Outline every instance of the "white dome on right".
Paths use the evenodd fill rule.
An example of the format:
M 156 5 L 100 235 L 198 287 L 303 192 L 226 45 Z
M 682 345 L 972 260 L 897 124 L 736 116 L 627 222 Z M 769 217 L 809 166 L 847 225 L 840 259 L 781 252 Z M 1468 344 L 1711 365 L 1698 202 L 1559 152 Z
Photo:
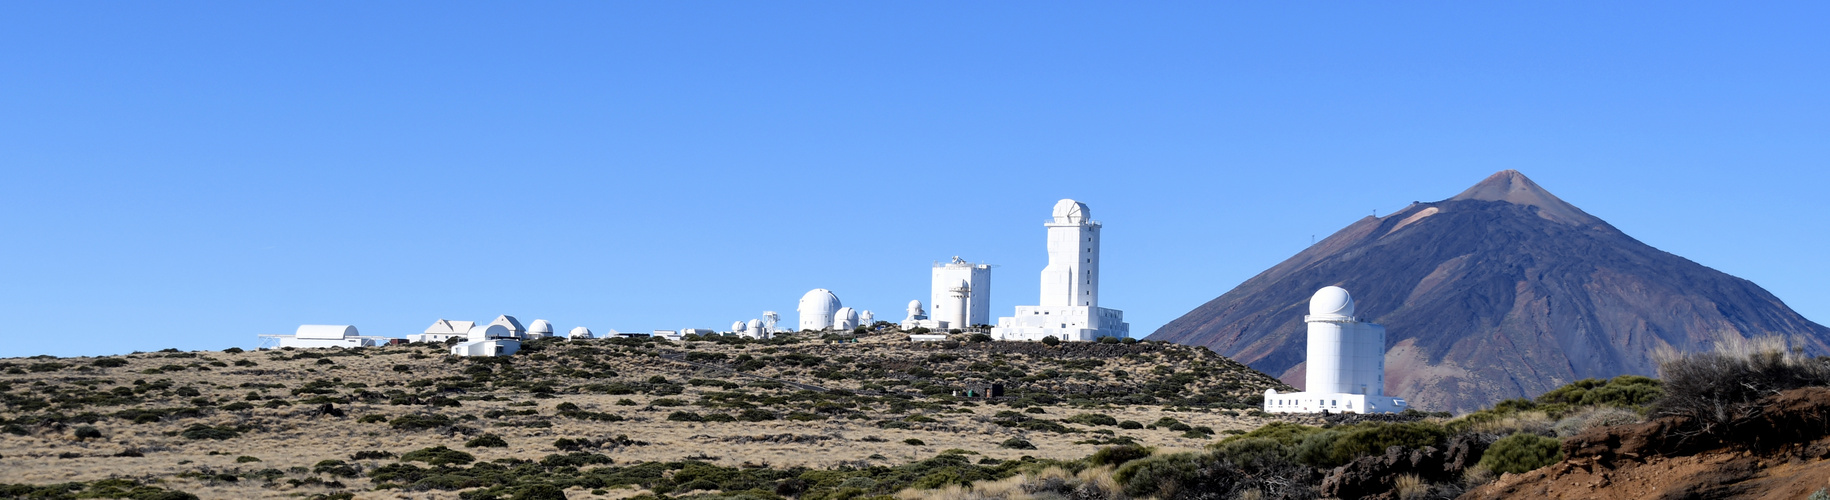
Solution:
M 1328 286 L 1319 290 L 1312 296 L 1309 306 L 1310 315 L 1324 315 L 1353 316 L 1355 307 L 1351 296 L 1345 289 L 1335 286 Z

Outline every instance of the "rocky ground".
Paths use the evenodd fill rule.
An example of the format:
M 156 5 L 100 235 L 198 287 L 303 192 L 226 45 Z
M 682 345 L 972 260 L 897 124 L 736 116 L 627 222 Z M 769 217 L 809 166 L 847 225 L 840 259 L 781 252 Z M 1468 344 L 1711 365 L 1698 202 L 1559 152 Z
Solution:
M 806 336 L 769 342 L 537 341 L 512 358 L 455 358 L 440 345 L 409 345 L 349 350 L 171 351 L 96 358 L 24 358 L 0 360 L 0 484 L 43 486 L 77 481 L 94 491 L 110 478 L 212 498 L 306 497 L 451 498 L 464 488 L 435 481 L 405 484 L 376 470 L 431 462 L 407 460 L 408 453 L 441 446 L 466 453 L 478 464 L 513 466 L 568 456 L 596 464 L 701 463 L 738 470 L 894 467 L 946 453 L 989 464 L 1029 457 L 1079 459 L 1107 444 L 1135 442 L 1168 449 L 1202 447 L 1218 435 L 1257 428 L 1271 418 L 1250 410 L 1266 388 L 1288 389 L 1276 380 L 1202 349 L 1158 343 L 907 343 L 899 333 L 869 336 Z M 640 487 L 565 490 L 572 499 L 632 496 Z M 1008 395 L 994 399 L 959 396 L 1003 384 Z
M 1632 425 L 1595 428 L 1563 442 L 1564 461 L 1523 474 L 1505 476 L 1462 497 L 1467 499 L 1534 498 L 1565 499 L 1803 499 L 1830 488 L 1830 387 L 1809 387 L 1788 391 L 1766 399 L 1758 416 L 1742 420 L 1715 435 L 1697 435 L 1680 431 L 1688 427 L 1680 417 L 1668 417 Z

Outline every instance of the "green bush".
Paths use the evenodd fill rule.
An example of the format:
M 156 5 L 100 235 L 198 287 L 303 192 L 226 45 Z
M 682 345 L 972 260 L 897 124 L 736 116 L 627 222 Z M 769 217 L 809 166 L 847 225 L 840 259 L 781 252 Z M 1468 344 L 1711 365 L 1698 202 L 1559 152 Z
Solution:
M 704 417 L 697 413 L 688 411 L 674 411 L 668 415 L 666 419 L 669 421 L 696 422 L 700 422 L 705 420 Z
M 504 439 L 497 435 L 493 434 L 484 434 L 484 435 L 471 439 L 464 444 L 465 447 L 473 448 L 480 447 L 507 447 L 508 443 Z
M 1101 448 L 1088 458 L 1089 463 L 1094 466 L 1102 466 L 1106 465 L 1119 466 L 1131 461 L 1148 457 L 1153 453 L 1153 448 L 1137 445 L 1123 445 Z
M 1058 346 L 1061 342 L 1056 336 L 1050 335 L 1051 336 L 1046 336 L 1040 341 L 1044 344 L 1050 346 Z
M 1018 449 L 1036 449 L 1036 446 L 1031 442 L 1020 437 L 1012 437 L 1002 442 L 999 446 L 1003 448 Z
M 420 430 L 437 428 L 452 425 L 452 420 L 448 416 L 437 413 L 424 415 L 412 414 L 400 416 L 388 422 L 390 426 L 398 430 Z
M 129 363 L 124 359 L 118 358 L 99 358 L 91 362 L 93 366 L 107 368 L 124 366 Z
M 442 445 L 436 447 L 420 449 L 405 454 L 400 457 L 401 462 L 414 461 L 422 462 L 435 466 L 453 464 L 459 465 L 471 463 L 475 460 L 474 456 L 465 452 L 450 449 Z
M 1122 429 L 1140 429 L 1144 427 L 1141 423 L 1135 421 L 1127 420 L 1118 423 L 1117 425 Z
M 257 457 L 242 455 L 244 456 L 239 456 L 235 459 L 235 463 L 246 463 L 261 462 L 261 460 Z
M 195 440 L 207 439 L 218 440 L 226 440 L 240 436 L 239 430 L 231 426 L 226 425 L 217 427 L 213 427 L 203 424 L 193 424 L 179 434 L 183 437 Z
M 323 474 L 328 474 L 337 477 L 356 477 L 359 472 L 355 467 L 340 460 L 331 459 L 321 461 L 314 465 L 312 469 L 312 473 Z
M 1104 414 L 1082 413 L 1063 420 L 1067 422 L 1088 425 L 1109 426 L 1118 425 L 1119 423 L 1115 418 Z
M 1360 456 L 1381 454 L 1389 446 L 1399 446 L 1410 449 L 1434 446 L 1441 448 L 1449 433 L 1446 429 L 1439 425 L 1425 422 L 1407 422 L 1403 423 L 1371 423 L 1327 429 L 1307 435 L 1295 448 L 1295 456 L 1298 461 L 1320 468 L 1338 467 Z
M 926 443 L 919 439 L 913 438 L 908 438 L 903 441 L 905 444 L 917 446 L 922 446 Z
M 1489 447 L 1478 464 L 1496 473 L 1522 473 L 1540 468 L 1561 461 L 1563 457 L 1560 448 L 1561 443 L 1557 439 L 1524 433 L 1518 433 L 1499 440 Z
M 103 438 L 103 434 L 96 428 L 91 426 L 79 426 L 74 431 L 74 436 L 78 439 L 99 439 Z

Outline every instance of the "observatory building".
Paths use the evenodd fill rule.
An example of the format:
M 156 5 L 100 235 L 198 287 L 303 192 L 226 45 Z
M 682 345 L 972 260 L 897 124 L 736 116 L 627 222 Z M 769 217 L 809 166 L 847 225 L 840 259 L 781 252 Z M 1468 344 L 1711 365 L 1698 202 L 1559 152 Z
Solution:
M 930 320 L 922 305 L 920 300 L 911 300 L 908 305 L 907 310 L 907 316 L 900 324 L 903 329 L 911 329 L 922 326 L 922 322 Z
M 541 319 L 535 319 L 529 326 L 525 336 L 528 339 L 537 339 L 550 337 L 554 337 L 554 328 L 547 320 Z
M 834 327 L 835 316 L 842 307 L 840 300 L 830 291 L 822 288 L 809 291 L 800 300 L 797 309 L 799 313 L 799 330 L 810 330 L 819 331 Z
M 975 325 L 990 325 L 993 321 L 990 311 L 991 268 L 989 264 L 967 262 L 956 255 L 950 262 L 933 264 L 930 300 L 931 309 L 930 318 L 945 323 L 940 329 L 966 328 Z
M 1401 412 L 1408 407 L 1405 399 L 1383 396 L 1384 380 L 1385 328 L 1381 325 L 1363 322 L 1354 316 L 1356 306 L 1347 291 L 1337 286 L 1327 286 L 1314 293 L 1305 320 L 1307 324 L 1307 349 L 1305 387 L 1303 392 L 1279 394 L 1274 388 L 1265 392 L 1264 411 L 1271 413 L 1318 413 L 1322 412 L 1385 413 Z
M 590 339 L 594 338 L 592 332 L 586 327 L 580 326 L 572 329 L 567 335 L 568 340 L 575 340 Z
M 1105 336 L 1128 337 L 1129 325 L 1123 321 L 1122 311 L 1099 307 L 1099 281 L 1100 223 L 1091 219 L 1087 205 L 1071 199 L 1062 199 L 1055 205 L 1051 219 L 1044 223 L 1048 233 L 1048 264 L 1041 274 L 1040 304 L 1036 306 L 1017 306 L 1015 316 L 1000 318 L 990 335 L 997 340 L 1041 340 L 1050 335 L 1064 341 L 1093 341 Z
M 375 346 L 375 338 L 371 337 L 367 338 L 360 336 L 356 328 L 349 325 L 300 325 L 296 330 L 294 335 L 262 335 L 262 337 L 277 339 L 279 347 L 311 348 L 322 348 L 337 347 L 346 348 Z
M 421 334 L 408 336 L 409 342 L 437 342 L 442 343 L 454 338 L 464 338 L 469 330 L 476 325 L 474 321 L 461 321 L 447 320 L 441 318 L 429 327 Z

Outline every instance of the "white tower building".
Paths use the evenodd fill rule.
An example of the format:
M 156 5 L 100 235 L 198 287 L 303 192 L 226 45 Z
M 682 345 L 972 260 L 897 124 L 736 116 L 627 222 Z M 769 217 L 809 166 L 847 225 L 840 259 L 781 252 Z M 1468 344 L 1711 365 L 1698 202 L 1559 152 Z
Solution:
M 1100 223 L 1092 220 L 1087 206 L 1071 199 L 1062 199 L 1055 205 L 1051 219 L 1047 222 L 1049 263 L 1041 273 L 1040 306 L 1018 306 L 1014 317 L 1001 317 L 991 336 L 1000 340 L 1040 340 L 1050 335 L 1065 341 L 1092 341 L 1104 336 L 1127 337 L 1130 326 L 1123 321 L 1122 311 L 1099 307 L 1098 287 L 1099 283 Z
M 1309 305 L 1310 314 L 1304 317 L 1307 324 L 1307 349 L 1305 387 L 1304 392 L 1279 394 L 1274 389 L 1266 390 L 1264 406 L 1266 412 L 1289 413 L 1349 412 L 1362 413 L 1386 413 L 1403 411 L 1408 405 L 1403 399 L 1383 395 L 1385 332 L 1384 326 L 1360 321 L 1354 316 L 1355 304 L 1347 291 L 1337 286 L 1327 286 L 1314 293 Z
M 801 298 L 797 309 L 799 313 L 799 330 L 823 330 L 833 326 L 834 315 L 842 306 L 840 301 L 831 291 L 824 289 L 815 289 L 808 292 Z
M 865 326 L 867 327 L 873 324 L 874 320 L 874 313 L 869 310 L 864 310 L 859 312 L 858 317 L 859 326 Z
M 760 319 L 753 319 L 748 322 L 745 329 L 746 331 L 745 336 L 752 338 L 764 339 L 771 338 L 773 330 L 766 326 L 764 321 Z
M 990 301 L 991 285 L 990 264 L 970 263 L 955 255 L 950 262 L 933 264 L 930 301 L 932 308 L 930 316 L 935 320 L 946 322 L 948 328 L 964 328 L 979 324 L 991 324 Z

